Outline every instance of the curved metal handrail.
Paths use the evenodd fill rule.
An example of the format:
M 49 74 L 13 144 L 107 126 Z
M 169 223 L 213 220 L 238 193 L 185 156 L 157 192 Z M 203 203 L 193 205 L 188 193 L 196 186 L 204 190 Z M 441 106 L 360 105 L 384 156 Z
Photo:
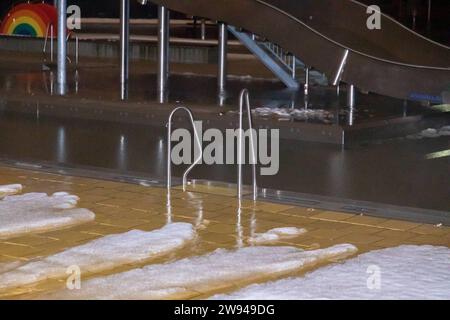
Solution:
M 46 35 L 44 41 L 43 50 L 43 54 L 45 55 L 47 51 L 47 45 L 49 41 L 48 40 L 50 37 L 50 48 L 51 62 L 53 62 L 54 42 L 54 26 L 52 23 L 47 26 Z M 79 58 L 79 41 L 78 36 L 75 35 L 75 57 L 76 63 L 78 66 Z M 66 42 L 69 43 L 69 41 L 72 37 L 75 34 L 71 31 L 69 31 L 66 38 Z M 72 61 L 69 56 L 69 54 L 67 54 L 67 60 L 71 63 L 73 62 Z
M 238 198 L 241 199 L 242 197 L 242 187 L 243 181 L 242 172 L 243 158 L 242 160 L 243 148 L 243 114 L 244 102 L 246 105 L 248 122 L 250 133 L 250 139 L 252 163 L 252 173 L 253 181 L 252 185 L 253 189 L 253 200 L 257 200 L 257 195 L 256 168 L 256 154 L 254 142 L 254 134 L 252 122 L 252 118 L 250 104 L 249 93 L 247 89 L 243 89 L 240 94 L 239 113 L 239 121 L 238 144 L 238 183 L 237 190 Z
M 54 27 L 52 23 L 51 23 L 47 25 L 46 34 L 45 36 L 43 49 L 43 53 L 46 54 L 47 44 L 48 44 L 48 40 L 50 37 L 51 53 L 51 61 L 53 61 L 53 47 L 54 31 Z
M 203 156 L 203 151 L 199 136 L 194 120 L 192 112 L 189 108 L 182 106 L 177 107 L 170 113 L 167 126 L 168 126 L 167 141 L 168 139 L 167 156 L 167 189 L 169 193 L 172 185 L 171 180 L 171 164 L 172 166 L 171 157 L 171 143 L 172 123 L 172 119 L 175 113 L 182 110 L 187 112 L 191 122 L 194 133 L 195 139 L 200 152 L 197 158 L 185 171 L 183 175 L 183 191 L 186 191 L 187 177 L 189 173 L 201 160 Z

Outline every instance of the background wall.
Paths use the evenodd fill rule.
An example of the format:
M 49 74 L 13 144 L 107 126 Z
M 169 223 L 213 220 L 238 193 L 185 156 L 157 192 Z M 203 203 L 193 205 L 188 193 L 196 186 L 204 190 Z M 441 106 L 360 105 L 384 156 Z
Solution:
M 427 19 L 427 8 L 428 0 L 358 0 L 368 5 L 376 4 L 380 6 L 383 12 L 393 17 L 401 22 L 408 27 L 412 28 L 413 12 L 416 18 L 416 31 L 424 34 L 436 40 L 446 44 L 450 44 L 450 0 L 432 0 L 432 23 L 430 28 L 426 25 Z M 116 18 L 119 16 L 120 6 L 119 0 L 68 0 L 68 4 L 74 4 L 79 5 L 82 9 L 82 16 L 87 17 L 101 17 Z M 140 5 L 136 0 L 130 0 L 132 18 L 157 18 L 157 13 L 156 6 L 152 4 L 148 4 L 145 6 Z M 1 20 L 13 3 L 20 2 L 20 0 L 0 0 L 0 18 Z M 176 18 L 183 17 L 182 14 L 172 13 L 172 17 Z M 44 0 L 48 3 L 53 3 L 55 0 Z M 300 0 L 291 0 L 294 1 L 302 1 Z M 40 2 L 40 0 L 33 0 Z

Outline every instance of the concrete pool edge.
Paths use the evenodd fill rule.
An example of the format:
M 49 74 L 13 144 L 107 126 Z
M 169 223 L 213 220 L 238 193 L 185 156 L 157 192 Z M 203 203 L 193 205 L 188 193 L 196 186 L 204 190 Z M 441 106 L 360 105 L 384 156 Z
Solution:
M 437 226 L 450 226 L 450 212 L 429 209 L 408 207 L 367 201 L 347 199 L 288 191 L 277 190 L 265 188 L 259 188 L 258 200 L 270 203 L 274 203 L 334 212 L 339 212 L 357 215 L 377 218 L 392 219 L 416 223 L 428 224 Z M 94 168 L 61 166 L 56 166 L 52 164 L 48 164 L 16 161 L 7 159 L 0 158 L 0 165 L 21 170 L 27 170 L 54 174 L 125 183 L 148 187 L 165 188 L 165 178 L 154 178 L 147 175 L 144 176 L 138 173 L 122 174 L 112 170 Z M 236 189 L 236 185 L 231 183 L 216 181 L 212 181 L 201 179 L 190 179 L 190 186 L 201 185 L 205 185 L 217 187 Z M 174 177 L 172 180 L 174 190 L 181 185 L 181 178 Z M 244 195 L 244 199 L 251 200 L 251 195 Z M 251 187 L 245 186 L 246 191 Z M 190 190 L 194 192 L 200 192 L 202 191 Z
M 118 123 L 150 125 L 160 125 L 167 122 L 168 114 L 174 107 L 183 103 L 168 103 L 160 104 L 155 101 L 139 102 L 106 101 L 91 99 L 77 99 L 77 97 L 62 97 L 38 95 L 28 96 L 13 94 L 3 94 L 0 98 L 0 112 L 30 115 L 37 117 L 52 117 L 64 119 L 77 119 Z M 280 130 L 280 138 L 284 139 L 324 143 L 347 146 L 371 140 L 394 138 L 416 133 L 429 127 L 430 123 L 438 125 L 448 123 L 448 113 L 427 112 L 421 115 L 414 115 L 398 118 L 371 121 L 352 126 L 337 124 L 325 124 L 300 121 L 284 121 L 254 117 L 254 128 L 259 129 L 276 128 Z M 216 106 L 195 104 L 188 105 L 194 113 L 196 120 L 202 120 L 205 129 L 210 128 L 217 128 L 222 130 L 238 127 L 238 118 L 234 108 L 228 106 L 220 108 Z M 175 117 L 177 124 L 183 125 L 187 124 L 185 117 Z

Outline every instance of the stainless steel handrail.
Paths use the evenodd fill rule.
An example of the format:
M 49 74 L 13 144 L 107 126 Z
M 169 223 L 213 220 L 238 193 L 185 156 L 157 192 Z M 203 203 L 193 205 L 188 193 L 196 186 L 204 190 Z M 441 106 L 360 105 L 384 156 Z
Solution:
M 48 39 L 50 38 L 50 58 L 52 63 L 54 59 L 54 28 L 53 24 L 49 24 L 47 27 L 45 39 L 44 40 L 43 53 L 46 54 L 47 50 Z M 75 57 L 76 65 L 78 65 L 79 59 L 79 40 L 78 36 L 75 35 Z M 69 43 L 70 37 L 71 39 L 73 33 L 69 32 L 66 38 L 66 42 Z M 72 63 L 71 59 L 70 58 L 67 54 L 67 58 L 70 63 Z
M 185 171 L 183 175 L 183 191 L 186 191 L 187 180 L 187 176 L 192 169 L 200 162 L 203 156 L 203 151 L 199 136 L 194 120 L 192 112 L 189 108 L 183 106 L 177 107 L 170 113 L 167 126 L 168 126 L 167 139 L 168 143 L 167 152 L 167 189 L 169 193 L 172 185 L 171 180 L 171 164 L 172 166 L 171 157 L 171 143 L 172 123 L 172 119 L 175 113 L 182 110 L 188 113 L 192 126 L 194 133 L 194 137 L 196 141 L 197 145 L 199 149 L 199 154 L 197 158 Z
M 48 40 L 49 29 L 50 29 L 51 24 L 49 24 L 46 29 L 46 33 L 44 41 L 43 52 L 44 53 L 46 52 L 46 48 Z
M 341 79 L 342 75 L 343 72 L 348 59 L 349 54 L 349 50 L 347 49 L 346 48 L 343 55 L 337 71 L 333 81 L 333 85 L 336 86 L 338 85 Z
M 66 55 L 67 60 L 71 65 L 72 63 L 72 61 L 69 55 L 69 43 L 70 45 L 69 41 L 72 35 L 72 32 L 69 31 L 67 34 L 66 38 L 67 48 L 67 57 Z
M 239 115 L 239 121 L 238 144 L 238 179 L 237 194 L 239 199 L 242 199 L 243 177 L 242 177 L 243 153 L 243 113 L 244 103 L 246 104 L 248 123 L 250 132 L 251 158 L 252 167 L 253 187 L 253 200 L 257 200 L 257 191 L 258 193 L 256 178 L 256 154 L 254 140 L 254 132 L 252 122 L 252 118 L 250 104 L 249 93 L 247 89 L 243 89 L 240 94 Z
M 49 35 L 50 32 L 50 54 L 51 62 L 53 62 L 54 53 L 53 55 L 54 47 L 53 43 L 54 41 L 54 29 L 53 24 L 49 24 L 47 27 L 43 50 L 44 56 L 46 53 L 46 51 Z
M 289 58 L 289 53 L 285 52 L 284 50 L 277 45 L 270 42 L 262 42 L 262 45 L 281 63 L 288 69 L 291 70 L 291 65 L 289 62 L 290 56 Z

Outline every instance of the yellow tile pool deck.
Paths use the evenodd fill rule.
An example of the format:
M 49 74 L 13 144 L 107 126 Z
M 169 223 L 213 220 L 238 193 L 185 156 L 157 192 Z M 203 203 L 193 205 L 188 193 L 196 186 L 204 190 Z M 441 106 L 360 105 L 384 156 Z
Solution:
M 196 241 L 173 253 L 153 260 L 147 264 L 163 263 L 186 257 L 202 255 L 218 248 L 237 248 L 241 243 L 248 245 L 247 240 L 252 232 L 262 233 L 277 227 L 298 227 L 307 229 L 306 234 L 274 243 L 270 245 L 286 245 L 308 250 L 322 248 L 341 243 L 350 243 L 358 247 L 358 253 L 405 244 L 450 246 L 450 227 L 437 226 L 306 208 L 260 201 L 243 200 L 241 204 L 241 215 L 238 221 L 238 203 L 233 189 L 201 185 L 197 185 L 184 192 L 178 188 L 174 188 L 171 193 L 171 215 L 173 222 L 187 222 L 197 226 L 198 237 Z M 148 187 L 131 184 L 85 178 L 0 166 L 0 185 L 19 183 L 24 187 L 22 193 L 37 192 L 51 193 L 63 191 L 80 196 L 78 207 L 90 209 L 97 215 L 95 221 L 69 228 L 40 233 L 36 233 L 0 241 L 0 263 L 23 262 L 57 253 L 65 249 L 82 244 L 106 235 L 125 232 L 132 229 L 139 229 L 148 231 L 160 228 L 167 222 L 166 188 Z M 42 294 L 65 288 L 65 279 L 50 279 L 34 285 L 1 292 L 0 299 L 27 299 L 38 298 Z M 249 284 L 251 279 L 244 282 L 234 283 L 223 283 L 223 286 L 211 288 L 207 286 L 170 298 L 197 299 L 206 298 L 212 294 L 230 292 Z M 116 273 L 147 265 L 143 263 L 128 265 L 95 275 L 83 274 L 82 280 Z M 289 275 L 300 275 L 308 270 Z M 278 277 L 267 277 L 264 282 Z

